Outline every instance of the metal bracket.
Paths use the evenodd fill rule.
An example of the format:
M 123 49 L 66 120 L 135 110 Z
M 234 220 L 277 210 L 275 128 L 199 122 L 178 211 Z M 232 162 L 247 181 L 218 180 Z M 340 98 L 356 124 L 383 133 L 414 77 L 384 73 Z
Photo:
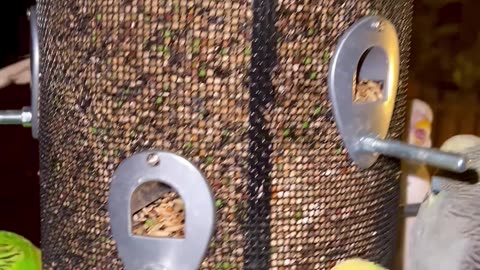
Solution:
M 25 127 L 31 127 L 33 138 L 38 138 L 38 110 L 39 88 L 40 66 L 39 68 L 40 57 L 38 25 L 36 10 L 35 5 L 27 11 L 30 23 L 31 42 L 30 46 L 31 54 L 30 58 L 31 70 L 31 103 L 30 107 L 25 107 L 21 110 L 10 110 L 0 111 L 0 125 L 22 125 Z
M 32 117 L 31 121 L 32 135 L 34 138 L 38 138 L 38 132 L 39 126 L 38 122 L 39 114 L 39 110 L 38 106 L 39 102 L 40 82 L 39 82 L 41 74 L 40 73 L 40 51 L 39 42 L 38 19 L 35 5 L 34 7 L 33 5 L 28 12 L 29 19 L 30 23 L 31 39 L 31 71 L 32 75 L 31 78 L 31 107 Z
M 192 164 L 184 158 L 169 152 L 149 151 L 133 155 L 121 163 L 113 175 L 108 201 L 108 208 L 113 238 L 116 242 L 119 254 L 127 270 L 194 270 L 198 269 L 203 259 L 213 232 L 215 217 L 215 206 L 212 193 L 206 180 L 200 171 Z M 185 205 L 185 239 L 153 238 L 133 235 L 131 229 L 131 197 L 136 188 L 142 184 L 151 181 L 157 181 L 167 185 L 179 193 Z
M 399 60 L 400 56 L 397 33 L 393 24 L 383 17 L 371 16 L 362 19 L 349 28 L 340 39 L 331 61 L 328 79 L 329 94 L 333 104 L 333 110 L 338 129 L 353 162 L 361 168 L 368 168 L 373 165 L 381 154 L 394 157 L 414 160 L 434 166 L 458 172 L 462 172 L 468 169 L 468 161 L 465 157 L 432 149 L 422 148 L 391 140 L 386 140 L 394 108 L 399 76 Z M 353 93 L 354 83 L 357 78 L 361 80 L 381 81 L 383 86 L 382 93 L 382 98 L 376 101 L 359 103 L 353 101 Z

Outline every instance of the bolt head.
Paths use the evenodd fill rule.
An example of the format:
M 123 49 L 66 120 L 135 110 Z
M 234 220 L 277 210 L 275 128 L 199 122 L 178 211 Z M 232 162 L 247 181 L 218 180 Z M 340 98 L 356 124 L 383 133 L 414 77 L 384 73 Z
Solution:
M 153 153 L 152 153 L 147 156 L 147 163 L 151 166 L 156 166 L 160 163 L 160 159 L 158 155 Z
M 383 29 L 383 22 L 380 20 L 376 20 L 378 21 L 374 21 L 371 25 L 371 28 L 378 31 L 382 31 Z

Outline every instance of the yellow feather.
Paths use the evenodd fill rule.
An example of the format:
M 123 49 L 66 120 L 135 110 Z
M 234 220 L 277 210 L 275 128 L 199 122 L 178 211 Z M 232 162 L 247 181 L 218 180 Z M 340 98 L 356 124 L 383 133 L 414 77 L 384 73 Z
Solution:
M 351 259 L 343 261 L 337 264 L 332 270 L 388 270 L 376 264 L 369 261 L 357 258 L 353 259 Z
M 431 131 L 431 122 L 427 119 L 423 119 L 415 123 L 415 128 L 417 129 L 421 129 L 425 130 L 429 132 Z

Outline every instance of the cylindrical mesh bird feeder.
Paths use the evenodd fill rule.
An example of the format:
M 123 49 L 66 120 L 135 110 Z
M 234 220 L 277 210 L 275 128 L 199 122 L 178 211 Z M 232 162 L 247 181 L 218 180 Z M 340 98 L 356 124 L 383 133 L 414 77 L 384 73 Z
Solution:
M 195 164 L 207 179 L 216 201 L 216 223 L 214 233 L 199 269 L 329 269 L 340 260 L 351 257 L 361 257 L 389 266 L 394 254 L 399 201 L 399 162 L 381 156 L 370 169 L 360 169 L 352 163 L 337 130 L 327 87 L 328 65 L 339 38 L 349 26 L 366 16 L 379 15 L 389 19 L 396 28 L 400 43 L 400 82 L 388 137 L 397 139 L 403 130 L 412 0 L 321 0 L 317 1 L 269 0 L 95 0 L 67 1 L 39 0 L 37 6 L 40 35 L 40 118 L 42 249 L 45 269 L 125 269 L 112 236 L 107 204 L 112 176 L 120 163 L 136 153 L 154 149 L 175 153 Z

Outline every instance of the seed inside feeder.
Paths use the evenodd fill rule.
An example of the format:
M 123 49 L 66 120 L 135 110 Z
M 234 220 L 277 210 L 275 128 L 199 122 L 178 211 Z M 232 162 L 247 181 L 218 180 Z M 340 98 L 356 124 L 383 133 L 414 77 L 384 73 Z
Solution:
M 370 80 L 360 80 L 356 85 L 354 91 L 354 102 L 375 102 L 383 99 L 382 82 Z
M 132 232 L 136 235 L 156 237 L 181 238 L 184 238 L 184 228 L 185 218 L 184 203 L 176 192 L 172 192 L 170 191 L 159 198 L 152 203 L 146 206 L 137 212 L 133 214 L 132 221 Z

